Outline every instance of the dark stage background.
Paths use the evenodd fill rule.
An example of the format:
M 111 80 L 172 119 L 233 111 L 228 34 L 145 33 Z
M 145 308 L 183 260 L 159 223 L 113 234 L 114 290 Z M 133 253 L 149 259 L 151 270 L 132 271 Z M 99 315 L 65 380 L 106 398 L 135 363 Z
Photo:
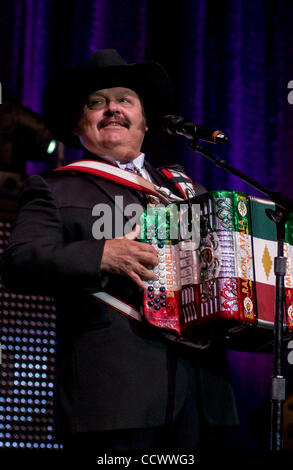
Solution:
M 11 99 L 40 114 L 44 87 L 52 75 L 64 66 L 84 64 L 92 50 L 102 48 L 116 48 L 128 62 L 152 60 L 162 63 L 168 71 L 174 86 L 174 98 L 173 111 L 189 120 L 221 129 L 229 135 L 229 144 L 221 147 L 204 144 L 210 151 L 220 156 L 264 185 L 293 197 L 292 177 L 293 173 L 292 147 L 293 143 L 293 106 L 288 103 L 288 82 L 293 79 L 293 2 L 284 0 L 227 0 L 223 1 L 183 0 L 176 2 L 154 0 L 77 0 L 73 1 L 33 0 L 2 0 L 0 5 L 1 71 L 2 99 Z M 268 448 L 269 421 L 270 379 L 272 372 L 272 355 L 229 351 L 229 360 L 240 413 L 241 425 L 231 438 L 231 446 L 243 448 Z M 157 165 L 176 162 L 183 164 L 190 176 L 200 181 L 209 189 L 235 189 L 261 196 L 253 189 L 189 150 L 188 143 L 184 138 L 157 134 L 149 142 L 150 156 Z M 48 165 L 31 163 L 27 165 L 28 172 L 42 172 Z M 287 358 L 287 349 L 284 353 L 284 362 L 290 383 L 293 372 Z M 293 418 L 290 433 L 286 437 L 286 446 L 293 448 Z M 66 149 L 67 160 L 74 160 L 79 156 L 76 152 Z M 30 149 L 24 147 L 22 157 L 30 161 Z

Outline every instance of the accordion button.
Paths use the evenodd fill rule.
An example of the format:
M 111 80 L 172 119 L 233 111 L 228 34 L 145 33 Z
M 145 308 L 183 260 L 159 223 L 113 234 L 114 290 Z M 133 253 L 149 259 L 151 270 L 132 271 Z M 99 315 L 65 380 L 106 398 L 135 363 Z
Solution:
M 154 302 L 153 301 L 149 301 L 148 304 L 151 308 L 152 307 L 154 306 Z
M 161 306 L 164 307 L 166 307 L 166 302 L 161 302 Z
M 165 298 L 166 300 L 166 295 L 165 294 L 161 294 L 160 297 L 160 298 L 164 300 Z
M 159 248 L 163 248 L 164 247 L 164 243 L 162 242 L 161 241 L 158 245 Z
M 160 310 L 160 305 L 155 305 L 155 309 L 158 310 Z
M 157 303 L 160 302 L 160 298 L 158 297 L 157 297 L 153 300 Z
M 148 296 L 148 298 L 153 299 L 154 298 L 154 294 L 150 293 Z
M 149 286 L 148 289 L 151 293 L 154 289 L 153 286 Z
M 166 288 L 162 286 L 161 288 L 160 286 L 160 291 L 163 292 L 167 291 L 166 290 Z

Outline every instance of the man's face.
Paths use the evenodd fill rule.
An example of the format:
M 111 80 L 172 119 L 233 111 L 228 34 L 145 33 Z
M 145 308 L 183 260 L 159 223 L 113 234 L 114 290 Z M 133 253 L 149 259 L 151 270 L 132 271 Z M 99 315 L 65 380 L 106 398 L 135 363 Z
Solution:
M 84 107 L 83 113 L 76 126 L 75 134 L 79 136 L 80 141 L 85 148 L 95 154 L 112 156 L 117 160 L 124 162 L 131 161 L 139 155 L 144 136 L 147 129 L 146 123 L 141 102 L 137 94 L 131 89 L 120 87 L 114 87 L 96 91 L 90 94 L 88 98 L 87 103 Z

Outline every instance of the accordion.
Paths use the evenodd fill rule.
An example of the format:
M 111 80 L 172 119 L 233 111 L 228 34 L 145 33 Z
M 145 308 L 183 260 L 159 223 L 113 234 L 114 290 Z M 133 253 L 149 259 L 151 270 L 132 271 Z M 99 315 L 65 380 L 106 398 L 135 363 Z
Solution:
M 275 209 L 275 204 L 268 200 L 253 197 L 237 191 L 213 191 L 200 198 L 200 235 L 198 244 L 192 239 L 171 236 L 180 223 L 180 212 L 173 214 L 169 206 L 161 206 L 143 214 L 141 222 L 141 241 L 153 244 L 158 251 L 159 263 L 154 270 L 158 277 L 156 281 L 146 282 L 147 288 L 144 295 L 143 304 L 144 316 L 150 324 L 185 337 L 193 337 L 207 331 L 220 332 L 225 335 L 245 331 L 270 331 L 271 337 L 274 325 L 275 305 L 275 287 L 274 258 L 277 254 L 276 226 L 266 215 L 265 209 Z M 286 225 L 286 234 L 284 253 L 286 257 L 284 330 L 290 334 L 293 330 L 293 214 Z

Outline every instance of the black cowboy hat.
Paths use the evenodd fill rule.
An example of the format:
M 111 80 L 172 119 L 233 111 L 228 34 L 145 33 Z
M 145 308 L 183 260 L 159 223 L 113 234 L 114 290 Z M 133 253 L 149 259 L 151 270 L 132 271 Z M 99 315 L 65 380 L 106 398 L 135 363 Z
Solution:
M 78 138 L 74 133 L 74 127 L 81 114 L 83 106 L 89 94 L 100 89 L 115 87 L 125 87 L 134 90 L 142 100 L 149 128 L 157 126 L 164 114 L 168 114 L 172 94 L 170 81 L 166 71 L 160 64 L 153 62 L 146 62 L 129 64 L 113 49 L 104 49 L 93 52 L 86 66 L 69 67 L 60 72 L 48 85 L 44 93 L 43 112 L 46 123 L 56 139 L 71 147 L 82 148 Z

